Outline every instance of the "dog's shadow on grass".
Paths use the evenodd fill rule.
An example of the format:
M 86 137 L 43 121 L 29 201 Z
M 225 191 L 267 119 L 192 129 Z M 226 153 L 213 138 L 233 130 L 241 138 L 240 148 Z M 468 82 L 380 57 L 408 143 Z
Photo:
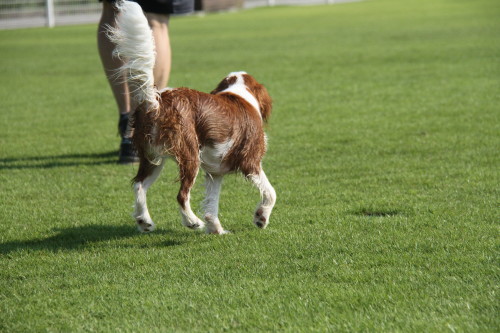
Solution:
M 66 167 L 88 165 L 94 166 L 108 164 L 116 164 L 118 159 L 118 153 L 115 149 L 114 151 L 99 153 L 88 153 L 68 154 L 41 156 L 30 156 L 15 158 L 0 158 L 0 170 L 5 169 L 45 169 L 61 167 Z
M 0 243 L 0 254 L 7 254 L 14 252 L 25 250 L 30 251 L 50 251 L 55 252 L 69 250 L 80 250 L 102 244 L 106 242 L 111 242 L 109 247 L 127 247 L 131 248 L 135 247 L 139 248 L 150 247 L 164 247 L 175 246 L 183 244 L 181 240 L 183 237 L 172 230 L 158 230 L 151 234 L 141 234 L 133 226 L 115 226 L 93 225 L 56 229 L 55 230 L 57 234 L 46 238 L 40 238 L 29 240 L 22 240 Z M 158 234 L 162 236 L 160 242 L 157 238 L 149 237 Z M 128 241 L 122 243 L 123 238 Z

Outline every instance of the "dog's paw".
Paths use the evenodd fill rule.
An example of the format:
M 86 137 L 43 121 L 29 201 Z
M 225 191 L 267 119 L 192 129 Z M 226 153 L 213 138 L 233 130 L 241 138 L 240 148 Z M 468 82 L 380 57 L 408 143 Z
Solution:
M 142 233 L 147 233 L 151 232 L 155 230 L 155 225 L 153 221 L 149 221 L 149 222 L 144 219 L 139 218 L 137 219 L 136 219 L 138 230 Z
M 194 224 L 185 225 L 187 228 L 195 230 L 197 229 L 201 229 L 204 228 L 204 224 L 200 223 L 192 223 Z
M 266 228 L 269 222 L 269 219 L 264 212 L 264 209 L 262 208 L 258 208 L 255 213 L 254 218 L 254 224 L 258 227 L 262 229 Z
M 219 220 L 217 216 L 212 216 L 214 215 L 208 213 L 205 215 L 206 227 L 205 232 L 208 234 L 214 234 L 221 235 L 226 234 L 231 232 L 228 231 L 223 229 Z
M 206 232 L 207 234 L 222 235 L 231 234 L 231 232 L 227 230 L 215 230 L 211 231 L 207 229 Z
M 196 230 L 197 229 L 201 229 L 205 227 L 205 223 L 201 220 L 197 218 L 198 219 L 191 219 L 183 218 L 182 220 L 182 224 L 186 227 L 190 229 Z

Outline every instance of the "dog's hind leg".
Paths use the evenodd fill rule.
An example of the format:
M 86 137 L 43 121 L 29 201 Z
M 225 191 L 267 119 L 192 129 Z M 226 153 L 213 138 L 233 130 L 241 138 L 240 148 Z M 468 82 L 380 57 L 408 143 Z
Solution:
M 276 200 L 276 193 L 274 189 L 268 180 L 261 167 L 260 170 L 257 174 L 253 174 L 249 175 L 249 178 L 259 190 L 261 194 L 261 201 L 257 207 L 254 216 L 254 224 L 260 228 L 264 228 L 268 225 L 271 212 L 275 204 Z
M 187 227 L 193 229 L 199 229 L 204 227 L 204 222 L 197 217 L 192 210 L 190 204 L 190 191 L 195 182 L 199 167 L 199 159 L 195 157 L 188 157 L 190 158 L 178 159 L 180 172 L 180 178 L 181 186 L 177 198 L 177 200 L 180 206 L 180 210 L 182 218 L 182 224 Z
M 147 191 L 151 185 L 155 182 L 162 170 L 165 162 L 165 160 L 163 160 L 157 165 L 151 163 L 146 158 L 141 158 L 138 173 L 134 180 L 133 188 L 135 195 L 135 207 L 133 215 L 136 221 L 139 231 L 144 232 L 150 232 L 155 229 L 155 225 L 151 218 L 147 207 L 146 198 Z
M 205 214 L 204 216 L 206 224 L 206 229 L 207 233 L 218 234 L 224 234 L 228 232 L 223 229 L 219 220 L 218 215 L 218 210 L 220 193 L 222 182 L 223 176 L 219 175 L 213 175 L 206 173 L 206 196 L 204 202 Z

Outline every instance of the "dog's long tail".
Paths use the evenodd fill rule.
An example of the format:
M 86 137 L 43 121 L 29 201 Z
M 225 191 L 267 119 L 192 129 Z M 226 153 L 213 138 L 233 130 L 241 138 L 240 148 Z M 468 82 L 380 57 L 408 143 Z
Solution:
M 158 91 L 154 85 L 153 69 L 155 62 L 155 49 L 153 35 L 146 18 L 141 8 L 136 2 L 119 0 L 115 4 L 118 11 L 116 22 L 116 27 L 109 26 L 107 30 L 107 36 L 116 46 L 113 52 L 113 56 L 118 57 L 124 60 L 124 64 L 118 71 L 117 76 L 121 77 L 125 76 L 128 83 L 131 96 L 139 105 L 145 103 L 147 104 L 147 109 L 157 109 L 159 105 L 158 98 Z

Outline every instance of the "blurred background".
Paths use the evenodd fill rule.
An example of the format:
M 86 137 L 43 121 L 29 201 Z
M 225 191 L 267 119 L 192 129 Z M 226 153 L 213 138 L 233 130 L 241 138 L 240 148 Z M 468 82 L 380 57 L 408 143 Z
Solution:
M 96 0 L 2 0 L 0 3 L 0 29 L 13 29 L 20 28 L 63 25 L 93 23 L 97 23 L 99 19 L 102 5 Z M 196 0 L 196 13 L 224 11 L 243 9 L 264 6 L 329 4 L 352 1 L 353 0 Z

